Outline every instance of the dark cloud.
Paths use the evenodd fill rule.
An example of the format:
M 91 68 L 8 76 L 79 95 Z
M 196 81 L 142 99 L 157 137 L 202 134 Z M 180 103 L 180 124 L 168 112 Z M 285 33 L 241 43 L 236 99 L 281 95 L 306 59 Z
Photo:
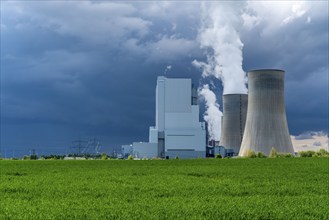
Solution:
M 101 141 L 105 151 L 133 141 L 148 141 L 148 127 L 154 125 L 155 109 L 155 88 L 157 75 L 164 75 L 167 66 L 171 65 L 172 69 L 166 73 L 166 77 L 185 77 L 192 78 L 195 85 L 199 86 L 201 72 L 190 64 L 194 59 L 205 60 L 204 56 L 198 45 L 197 34 L 200 23 L 199 2 L 194 2 L 188 5 L 176 2 L 129 3 L 107 2 L 48 2 L 2 2 L 1 16 L 1 148 L 9 153 L 14 149 L 21 154 L 27 154 L 31 148 L 38 148 L 38 152 L 66 152 L 72 140 L 83 138 L 98 137 Z M 282 68 L 287 71 L 286 82 L 286 92 L 287 114 L 290 129 L 294 135 L 309 130 L 319 130 L 328 131 L 328 62 L 328 11 L 322 10 L 320 14 L 311 8 L 308 13 L 284 26 L 279 26 L 273 21 L 264 19 L 251 29 L 241 30 L 241 37 L 244 44 L 244 69 L 263 68 Z M 212 88 L 216 90 L 219 101 L 222 87 L 215 79 Z M 311 22 L 306 25 L 307 16 L 311 16 Z M 202 113 L 205 108 L 201 102 Z

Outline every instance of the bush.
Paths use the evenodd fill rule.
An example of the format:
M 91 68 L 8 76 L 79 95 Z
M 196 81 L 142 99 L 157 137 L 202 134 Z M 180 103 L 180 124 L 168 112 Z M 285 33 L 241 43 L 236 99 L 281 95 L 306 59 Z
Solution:
M 274 158 L 278 157 L 278 154 L 275 148 L 273 147 L 272 146 L 269 156 L 270 158 Z
M 31 155 L 30 158 L 32 160 L 37 160 L 38 159 L 37 155 L 33 154 L 35 155 Z
M 292 158 L 294 156 L 290 153 L 287 153 L 283 155 L 285 158 Z
M 328 156 L 329 154 L 329 152 L 324 149 L 320 149 L 317 153 L 321 156 Z
M 23 160 L 30 160 L 30 156 L 24 155 L 23 158 Z
M 290 153 L 277 153 L 277 156 L 275 157 L 280 158 L 290 158 L 294 156 Z
M 257 154 L 257 158 L 266 158 L 266 155 L 262 152 L 258 152 Z
M 315 156 L 315 152 L 313 151 L 301 151 L 297 153 L 299 154 L 298 155 L 301 157 L 313 157 L 314 154 Z
M 178 155 L 177 157 L 176 155 L 175 159 L 179 159 Z
M 215 158 L 220 159 L 222 158 L 222 155 L 220 154 L 216 154 Z
M 329 152 L 324 149 L 320 149 L 320 150 L 316 152 L 314 151 L 299 151 L 298 154 L 299 157 L 329 157 Z
M 127 159 L 129 160 L 133 160 L 135 158 L 131 155 L 129 155 Z
M 256 158 L 257 156 L 255 152 L 251 150 L 248 150 L 247 155 L 248 158 Z
M 101 160 L 107 160 L 108 159 L 108 155 L 106 153 L 102 153 L 101 156 Z

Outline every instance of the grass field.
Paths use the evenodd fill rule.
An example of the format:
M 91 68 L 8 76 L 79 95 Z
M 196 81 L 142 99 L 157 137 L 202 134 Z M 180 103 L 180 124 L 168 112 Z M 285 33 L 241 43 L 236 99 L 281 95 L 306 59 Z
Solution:
M 94 161 L 90 160 L 84 161 L 0 161 L 1 169 L 0 194 L 1 198 L 0 209 L 0 219 L 329 219 L 329 158 L 277 158 L 275 159 L 220 159 L 127 161 L 120 160 Z

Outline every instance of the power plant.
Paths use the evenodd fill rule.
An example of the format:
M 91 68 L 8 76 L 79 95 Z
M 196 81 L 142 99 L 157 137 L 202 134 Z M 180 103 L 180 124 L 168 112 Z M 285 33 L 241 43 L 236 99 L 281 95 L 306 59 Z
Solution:
M 162 76 L 158 76 L 156 90 L 156 103 L 155 126 L 149 128 L 149 142 L 135 142 L 130 145 L 122 145 L 123 156 L 132 155 L 138 158 L 150 158 L 154 157 L 165 158 L 171 158 L 175 157 L 184 158 L 198 158 L 219 153 L 223 156 L 247 156 L 250 151 L 259 152 L 269 155 L 272 148 L 281 153 L 288 153 L 295 154 L 289 133 L 287 122 L 285 109 L 284 88 L 284 79 L 285 73 L 283 70 L 267 69 L 248 71 L 248 94 L 226 94 L 222 96 L 223 104 L 223 110 L 221 139 L 219 143 L 214 141 L 215 146 L 210 144 L 206 147 L 206 128 L 205 123 L 199 121 L 199 107 L 197 101 L 197 93 L 192 84 L 191 79 L 170 79 Z
M 228 149 L 233 149 L 234 155 L 238 155 L 240 148 L 244 132 L 247 112 L 248 100 L 248 94 L 227 94 L 222 96 L 223 107 L 223 111 L 224 115 L 222 119 L 222 125 L 221 134 L 220 145 Z
M 159 76 L 157 79 L 156 92 L 156 103 L 155 126 L 149 127 L 149 142 L 134 142 L 130 148 L 126 145 L 122 145 L 123 153 L 127 155 L 128 153 L 138 158 L 150 158 L 154 157 L 165 158 L 173 158 L 177 157 L 182 158 L 204 158 L 206 155 L 206 127 L 204 122 L 199 122 L 199 106 L 197 102 L 197 91 L 193 88 L 191 79 L 173 78 L 167 78 L 163 76 Z M 127 149 L 132 151 L 127 153 Z
M 244 133 L 239 154 L 239 156 L 247 156 L 248 152 L 249 151 L 261 152 L 268 156 L 272 148 L 275 148 L 277 152 L 288 153 L 294 154 L 294 151 L 289 133 L 286 116 L 284 92 L 284 79 L 285 73 L 283 70 L 269 69 L 264 69 L 262 70 L 255 70 L 248 72 L 248 87 L 249 91 L 248 98 L 248 106 L 246 122 Z

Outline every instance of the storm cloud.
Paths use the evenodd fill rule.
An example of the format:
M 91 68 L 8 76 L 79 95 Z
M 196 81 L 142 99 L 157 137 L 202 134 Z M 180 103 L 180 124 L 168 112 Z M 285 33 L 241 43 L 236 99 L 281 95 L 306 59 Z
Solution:
M 1 153 L 12 152 L 27 154 L 31 148 L 37 148 L 39 153 L 66 152 L 71 141 L 82 138 L 97 137 L 102 141 L 104 151 L 134 141 L 147 141 L 148 126 L 154 125 L 155 109 L 155 88 L 157 76 L 164 74 L 168 77 L 190 77 L 198 87 L 202 73 L 191 64 L 193 60 L 206 61 L 207 58 L 200 46 L 198 32 L 201 26 L 200 2 L 162 2 L 58 1 L 1 1 Z M 295 2 L 275 2 L 247 1 L 241 6 L 243 23 L 239 33 L 243 46 L 243 70 L 262 68 L 278 68 L 286 70 L 286 84 L 285 88 L 287 115 L 290 132 L 295 135 L 309 131 L 328 131 L 328 1 L 311 2 L 307 1 Z M 221 106 L 222 89 L 220 84 L 215 92 Z M 200 100 L 201 111 L 200 120 L 204 112 L 205 101 Z M 167 66 L 171 66 L 170 71 L 166 71 Z

